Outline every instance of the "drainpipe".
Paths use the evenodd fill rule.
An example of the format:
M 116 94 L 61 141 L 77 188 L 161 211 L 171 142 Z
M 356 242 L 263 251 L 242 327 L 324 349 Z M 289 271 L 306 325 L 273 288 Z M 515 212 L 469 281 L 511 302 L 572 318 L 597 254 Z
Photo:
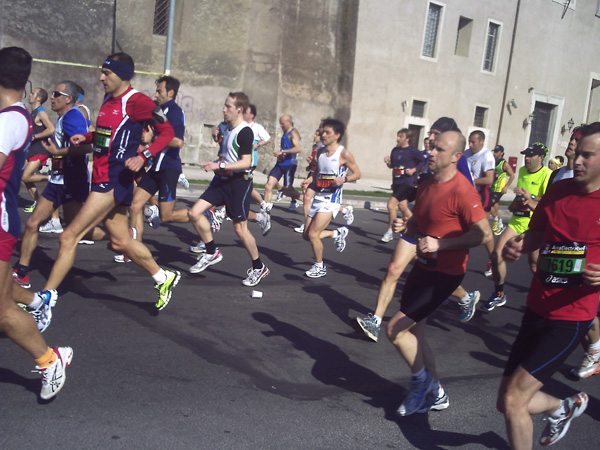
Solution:
M 175 16 L 176 0 L 171 0 L 170 2 L 169 15 L 166 44 L 164 74 L 170 75 L 171 71 L 171 64 L 172 50 L 173 36 L 174 20 Z
M 498 145 L 502 128 L 505 106 L 506 106 L 508 85 L 511 71 L 512 61 L 517 29 L 520 6 L 521 0 L 517 0 L 517 4 L 512 35 L 510 51 L 506 77 L 503 95 L 501 110 L 496 138 L 496 145 Z

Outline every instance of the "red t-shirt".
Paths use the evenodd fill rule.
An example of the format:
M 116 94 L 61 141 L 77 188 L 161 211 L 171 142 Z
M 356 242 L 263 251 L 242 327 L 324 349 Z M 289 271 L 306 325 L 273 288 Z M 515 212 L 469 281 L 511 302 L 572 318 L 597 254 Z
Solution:
M 441 183 L 435 182 L 433 177 L 426 180 L 418 188 L 413 212 L 417 226 L 418 236 L 430 236 L 440 238 L 451 238 L 464 235 L 473 225 L 488 216 L 482 207 L 480 196 L 469 181 L 463 176 L 457 173 L 451 180 Z M 437 271 L 451 275 L 461 275 L 465 273 L 468 256 L 468 248 L 439 251 L 433 254 L 417 254 L 419 262 L 424 269 Z
M 559 181 L 550 186 L 534 211 L 529 226 L 531 230 L 544 233 L 544 242 L 541 253 L 543 258 L 544 250 L 552 246 L 568 256 L 574 261 L 581 256 L 582 249 L 585 248 L 585 263 L 600 264 L 600 190 L 590 193 L 584 193 L 573 179 Z M 579 321 L 590 320 L 596 316 L 598 309 L 600 287 L 587 285 L 562 287 L 559 283 L 567 283 L 569 271 L 562 267 L 567 258 L 559 258 L 552 264 L 546 264 L 540 259 L 538 270 L 533 279 L 527 301 L 527 306 L 538 315 L 549 319 Z M 545 272 L 543 277 L 539 276 L 540 272 L 544 272 L 544 268 L 554 269 L 555 275 Z M 546 284 L 551 275 L 556 278 L 555 285 Z

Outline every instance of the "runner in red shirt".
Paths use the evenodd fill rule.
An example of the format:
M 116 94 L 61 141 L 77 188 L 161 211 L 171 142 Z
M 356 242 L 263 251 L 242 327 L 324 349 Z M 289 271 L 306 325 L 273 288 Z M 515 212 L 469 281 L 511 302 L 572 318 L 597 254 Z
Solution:
M 600 286 L 600 214 L 597 207 L 600 202 L 600 121 L 581 128 L 582 136 L 577 145 L 574 167 L 574 179 L 558 181 L 550 187 L 537 206 L 526 232 L 509 240 L 504 248 L 504 259 L 514 261 L 522 254 L 540 249 L 540 258 L 537 271 L 533 278 L 521 327 L 508 359 L 498 394 L 498 408 L 505 416 L 508 437 L 512 448 L 531 448 L 533 429 L 530 414 L 547 413 L 548 423 L 540 439 L 541 445 L 552 445 L 565 435 L 572 419 L 582 414 L 587 407 L 588 397 L 584 392 L 562 400 L 540 391 L 583 338 L 592 324 L 598 309 Z

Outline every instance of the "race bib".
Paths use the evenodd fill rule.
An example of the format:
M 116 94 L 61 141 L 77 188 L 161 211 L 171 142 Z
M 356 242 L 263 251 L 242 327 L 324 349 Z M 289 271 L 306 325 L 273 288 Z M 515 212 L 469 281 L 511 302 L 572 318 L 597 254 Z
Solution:
M 64 166 L 65 162 L 64 157 L 60 156 L 54 156 L 53 158 L 52 156 L 52 161 L 51 174 L 54 176 L 59 176 L 64 175 Z
M 396 178 L 403 176 L 405 173 L 405 168 L 402 166 L 398 167 L 394 167 L 392 170 L 393 177 Z
M 558 287 L 579 286 L 583 284 L 582 272 L 585 266 L 587 247 L 587 243 L 575 242 L 546 242 L 540 250 L 539 267 L 538 273 L 540 281 L 546 285 Z
M 337 187 L 334 183 L 336 176 L 332 174 L 318 174 L 317 178 L 316 185 L 322 192 L 334 192 Z
M 98 126 L 94 133 L 94 141 L 93 148 L 95 153 L 102 156 L 107 155 L 109 151 L 112 135 L 112 129 L 108 127 L 102 127 Z
M 428 253 L 421 253 L 418 249 L 418 244 L 417 247 L 417 258 L 418 262 L 424 266 L 429 268 L 433 268 L 437 267 L 437 262 L 438 252 Z M 417 238 L 423 238 L 427 236 L 417 233 Z
M 514 215 L 518 217 L 530 217 L 531 215 L 531 211 L 529 207 L 525 206 L 522 202 L 517 199 L 519 198 L 515 198 L 508 208 L 510 212 Z

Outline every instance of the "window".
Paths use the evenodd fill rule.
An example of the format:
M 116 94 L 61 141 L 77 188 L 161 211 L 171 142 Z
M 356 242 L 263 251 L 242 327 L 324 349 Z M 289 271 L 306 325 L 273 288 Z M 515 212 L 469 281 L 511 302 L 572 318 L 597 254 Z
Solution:
M 461 16 L 459 19 L 455 49 L 455 55 L 467 57 L 469 52 L 469 46 L 470 44 L 473 20 Z
M 487 124 L 488 114 L 489 108 L 485 107 L 477 106 L 476 105 L 475 112 L 473 123 L 474 126 L 480 128 L 487 128 Z
M 434 58 L 436 55 L 437 40 L 440 22 L 441 22 L 442 6 L 434 3 L 429 3 L 423 46 L 422 55 L 427 57 Z
M 416 117 L 425 117 L 425 111 L 426 103 L 425 101 L 413 100 L 412 108 L 411 112 L 411 116 Z
M 487 31 L 485 48 L 484 55 L 483 66 L 483 70 L 489 72 L 493 72 L 495 67 L 495 59 L 498 41 L 499 41 L 500 29 L 500 24 L 492 22 L 489 22 Z
M 158 35 L 165 36 L 167 35 L 169 15 L 170 4 L 170 0 L 155 0 L 154 20 L 153 27 L 153 34 Z
M 536 101 L 533 113 L 531 119 L 531 131 L 529 139 L 529 146 L 536 142 L 540 142 L 548 146 L 550 145 L 554 129 L 554 125 L 557 106 L 553 104 L 537 101 Z

